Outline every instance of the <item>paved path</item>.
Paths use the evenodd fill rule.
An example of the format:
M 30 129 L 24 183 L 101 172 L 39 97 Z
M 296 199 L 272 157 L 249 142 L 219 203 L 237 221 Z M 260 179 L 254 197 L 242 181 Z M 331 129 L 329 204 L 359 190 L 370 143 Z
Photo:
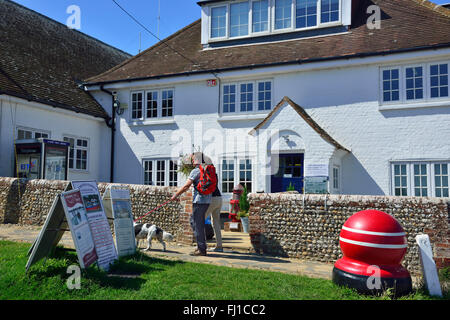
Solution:
M 192 246 L 181 245 L 174 243 L 167 244 L 167 251 L 163 252 L 162 247 L 159 243 L 153 242 L 151 251 L 146 252 L 149 256 L 172 260 L 179 260 L 200 263 L 204 263 L 222 266 L 241 268 L 257 269 L 295 274 L 305 275 L 309 277 L 331 279 L 333 265 L 323 263 L 301 260 L 276 257 L 260 255 L 248 252 L 248 248 L 250 244 L 248 237 L 241 237 L 237 234 L 229 233 L 224 233 L 224 253 L 208 252 L 208 256 L 193 257 L 188 254 L 196 248 Z M 0 224 L 0 240 L 6 240 L 27 242 L 32 243 L 37 237 L 41 228 L 33 226 L 4 225 Z M 66 247 L 73 248 L 73 244 L 70 233 L 66 231 L 60 243 Z

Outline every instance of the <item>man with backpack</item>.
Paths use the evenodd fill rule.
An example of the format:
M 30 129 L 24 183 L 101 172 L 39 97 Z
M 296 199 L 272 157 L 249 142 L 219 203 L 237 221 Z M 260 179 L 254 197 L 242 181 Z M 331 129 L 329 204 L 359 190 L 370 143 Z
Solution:
M 193 212 L 190 219 L 191 226 L 193 229 L 197 244 L 197 249 L 190 255 L 197 256 L 206 256 L 206 252 L 207 248 L 205 230 L 205 215 L 211 202 L 212 194 L 216 188 L 217 184 L 217 178 L 214 167 L 210 159 L 205 156 L 200 152 L 195 152 L 191 158 L 194 168 L 191 172 L 185 185 L 176 192 L 170 200 L 174 200 L 189 189 L 192 185 L 194 186 L 193 201 Z

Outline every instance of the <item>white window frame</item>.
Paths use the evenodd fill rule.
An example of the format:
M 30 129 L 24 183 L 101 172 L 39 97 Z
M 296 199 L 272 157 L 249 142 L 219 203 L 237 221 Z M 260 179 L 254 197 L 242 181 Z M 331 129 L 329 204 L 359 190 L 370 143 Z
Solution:
M 89 172 L 90 148 L 90 139 L 86 137 L 81 137 L 68 134 L 64 134 L 63 137 L 63 141 L 65 138 L 69 139 L 73 139 L 74 141 L 74 147 L 73 168 L 70 168 L 69 164 L 69 160 L 68 163 L 68 168 L 70 171 L 87 173 Z M 86 152 L 86 169 L 80 169 L 76 167 L 77 155 L 77 150 L 87 151 Z M 87 142 L 87 147 L 79 146 L 77 144 L 77 140 L 82 140 Z M 69 147 L 69 152 L 68 156 L 70 157 L 70 148 L 72 147 Z
M 263 36 L 272 34 L 276 34 L 317 29 L 343 25 L 343 0 L 339 0 L 339 19 L 336 21 L 321 23 L 321 0 L 318 0 L 317 5 L 317 19 L 316 26 L 296 28 L 296 0 L 291 0 L 291 28 L 275 29 L 275 0 L 268 0 L 268 27 L 267 31 L 253 32 L 253 3 L 261 0 L 242 0 L 240 1 L 230 1 L 214 5 L 208 6 L 208 42 L 212 43 L 226 40 L 243 39 L 255 36 Z M 230 37 L 230 5 L 241 2 L 248 2 L 249 6 L 249 13 L 248 34 L 244 36 L 240 36 Z M 212 37 L 211 27 L 212 25 L 212 8 L 226 7 L 226 29 L 225 36 L 221 37 Z
M 446 189 L 448 189 L 449 197 L 450 195 L 450 162 L 442 162 L 436 161 L 431 164 L 430 169 L 431 179 L 430 184 L 433 189 L 434 195 L 435 197 L 436 195 L 436 183 L 435 179 L 436 175 L 435 169 L 435 165 L 442 165 L 446 164 L 447 166 L 448 187 L 447 185 Z M 441 186 L 437 188 L 443 189 L 442 188 L 442 180 L 441 182 Z M 441 178 L 443 176 L 442 173 L 440 174 Z M 443 197 L 443 195 L 439 196 L 442 197 Z
M 227 4 L 214 5 L 209 7 L 208 26 L 208 31 L 209 39 L 210 41 L 214 41 L 228 39 L 229 35 L 229 3 L 225 3 Z M 222 8 L 220 7 L 224 7 L 226 8 L 225 17 L 226 21 L 225 22 L 225 36 L 221 37 L 212 37 L 212 12 L 214 8 Z
M 394 165 L 406 165 L 406 170 L 407 184 L 406 186 L 407 192 L 406 196 L 415 196 L 415 184 L 414 165 L 426 164 L 427 180 L 427 197 L 436 197 L 435 174 L 435 164 L 447 164 L 448 175 L 450 178 L 449 168 L 450 170 L 450 159 L 448 160 L 411 160 L 391 161 L 389 162 L 390 168 L 390 173 L 391 195 L 395 197 Z
M 51 131 L 36 129 L 27 127 L 17 126 L 16 129 L 16 140 L 18 139 L 19 131 L 19 130 L 31 132 L 32 136 L 30 139 L 36 139 L 36 133 L 42 134 L 46 134 L 48 137 L 44 139 L 51 139 Z
M 178 171 L 178 159 L 172 158 L 143 158 L 141 162 L 142 164 L 142 184 L 146 185 L 145 174 L 146 174 L 145 165 L 146 162 L 152 162 L 152 168 L 151 173 L 150 182 L 153 182 L 152 186 L 158 186 L 157 181 L 157 174 L 158 170 L 157 165 L 158 161 L 164 162 L 164 177 L 163 186 L 170 186 L 171 183 L 176 182 L 170 180 L 170 161 L 176 162 Z M 177 177 L 176 186 L 179 186 L 180 182 L 180 176 L 177 170 Z
M 450 81 L 450 60 L 446 61 L 437 61 L 396 65 L 381 66 L 379 69 L 379 104 L 380 110 L 396 109 L 433 106 L 440 105 L 447 105 L 450 101 L 450 83 L 449 86 L 449 95 L 446 97 L 439 97 L 431 98 L 431 78 L 430 67 L 433 65 L 447 64 L 449 73 L 448 77 Z M 423 86 L 424 94 L 422 99 L 408 100 L 406 96 L 406 69 L 412 67 L 417 67 L 419 66 L 423 68 Z M 399 79 L 400 99 L 397 101 L 391 101 L 385 102 L 383 92 L 383 70 L 399 69 Z
M 221 84 L 221 96 L 220 98 L 221 102 L 220 115 L 222 116 L 244 114 L 264 114 L 273 110 L 274 104 L 274 83 L 273 79 L 260 79 L 256 80 L 244 80 L 236 82 L 226 82 Z M 258 105 L 259 100 L 258 95 L 259 91 L 258 84 L 262 82 L 271 82 L 271 100 L 270 102 L 271 108 L 267 110 L 259 110 Z M 241 92 L 240 88 L 241 84 L 248 84 L 253 83 L 253 99 L 252 104 L 253 106 L 252 111 L 241 111 Z M 235 110 L 234 112 L 224 112 L 224 85 L 235 85 L 236 89 Z
M 176 101 L 176 91 L 174 87 L 164 87 L 162 88 L 156 88 L 146 89 L 134 90 L 130 92 L 130 105 L 128 118 L 128 122 L 132 123 L 133 122 L 140 122 L 144 121 L 157 122 L 163 120 L 171 120 L 175 117 Z M 162 117 L 162 91 L 172 91 L 172 116 L 168 116 Z M 143 97 L 142 114 L 142 118 L 133 118 L 132 116 L 133 112 L 132 108 L 133 100 L 133 94 L 137 93 L 142 93 Z M 157 117 L 147 117 L 148 99 L 148 93 L 153 93 L 158 92 L 157 103 Z
M 233 192 L 223 192 L 222 186 L 223 180 L 222 181 L 223 175 L 223 160 L 229 161 L 233 161 L 234 165 L 233 182 L 233 186 L 241 183 L 240 178 L 240 162 L 247 159 L 251 161 L 251 181 L 252 188 L 251 192 L 255 192 L 256 188 L 256 175 L 255 177 L 256 169 L 256 158 L 252 156 L 225 156 L 219 159 L 220 169 L 218 173 L 218 177 L 220 182 L 219 184 L 219 188 L 222 194 L 231 195 Z

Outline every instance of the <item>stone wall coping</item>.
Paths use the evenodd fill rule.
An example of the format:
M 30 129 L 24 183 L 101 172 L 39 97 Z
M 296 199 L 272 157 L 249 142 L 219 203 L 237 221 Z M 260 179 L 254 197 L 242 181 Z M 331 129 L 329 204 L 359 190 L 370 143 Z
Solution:
M 384 195 L 376 196 L 356 195 L 312 194 L 308 194 L 278 193 L 251 193 L 247 196 L 249 201 L 267 200 L 272 201 L 310 201 L 321 202 L 327 201 L 328 206 L 335 202 L 340 202 L 344 201 L 349 202 L 356 202 L 361 203 L 377 201 L 377 202 L 402 203 L 406 202 L 438 204 L 450 204 L 450 198 L 425 197 L 399 196 L 382 196 Z

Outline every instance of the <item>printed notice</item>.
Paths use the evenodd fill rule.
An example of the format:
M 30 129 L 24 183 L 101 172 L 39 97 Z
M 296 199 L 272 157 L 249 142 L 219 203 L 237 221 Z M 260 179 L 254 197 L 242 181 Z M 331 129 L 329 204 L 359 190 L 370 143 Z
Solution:
M 86 212 L 82 199 L 80 191 L 78 189 L 60 194 L 65 212 L 66 218 L 70 228 L 81 268 L 86 268 L 96 261 L 98 257 L 90 227 L 87 219 Z
M 114 262 L 117 258 L 117 254 L 112 235 L 107 218 L 104 212 L 96 181 L 72 181 L 72 187 L 80 190 L 80 191 L 86 212 L 87 218 L 92 234 L 98 258 L 98 263 L 99 267 L 105 270 L 109 270 L 110 264 Z

